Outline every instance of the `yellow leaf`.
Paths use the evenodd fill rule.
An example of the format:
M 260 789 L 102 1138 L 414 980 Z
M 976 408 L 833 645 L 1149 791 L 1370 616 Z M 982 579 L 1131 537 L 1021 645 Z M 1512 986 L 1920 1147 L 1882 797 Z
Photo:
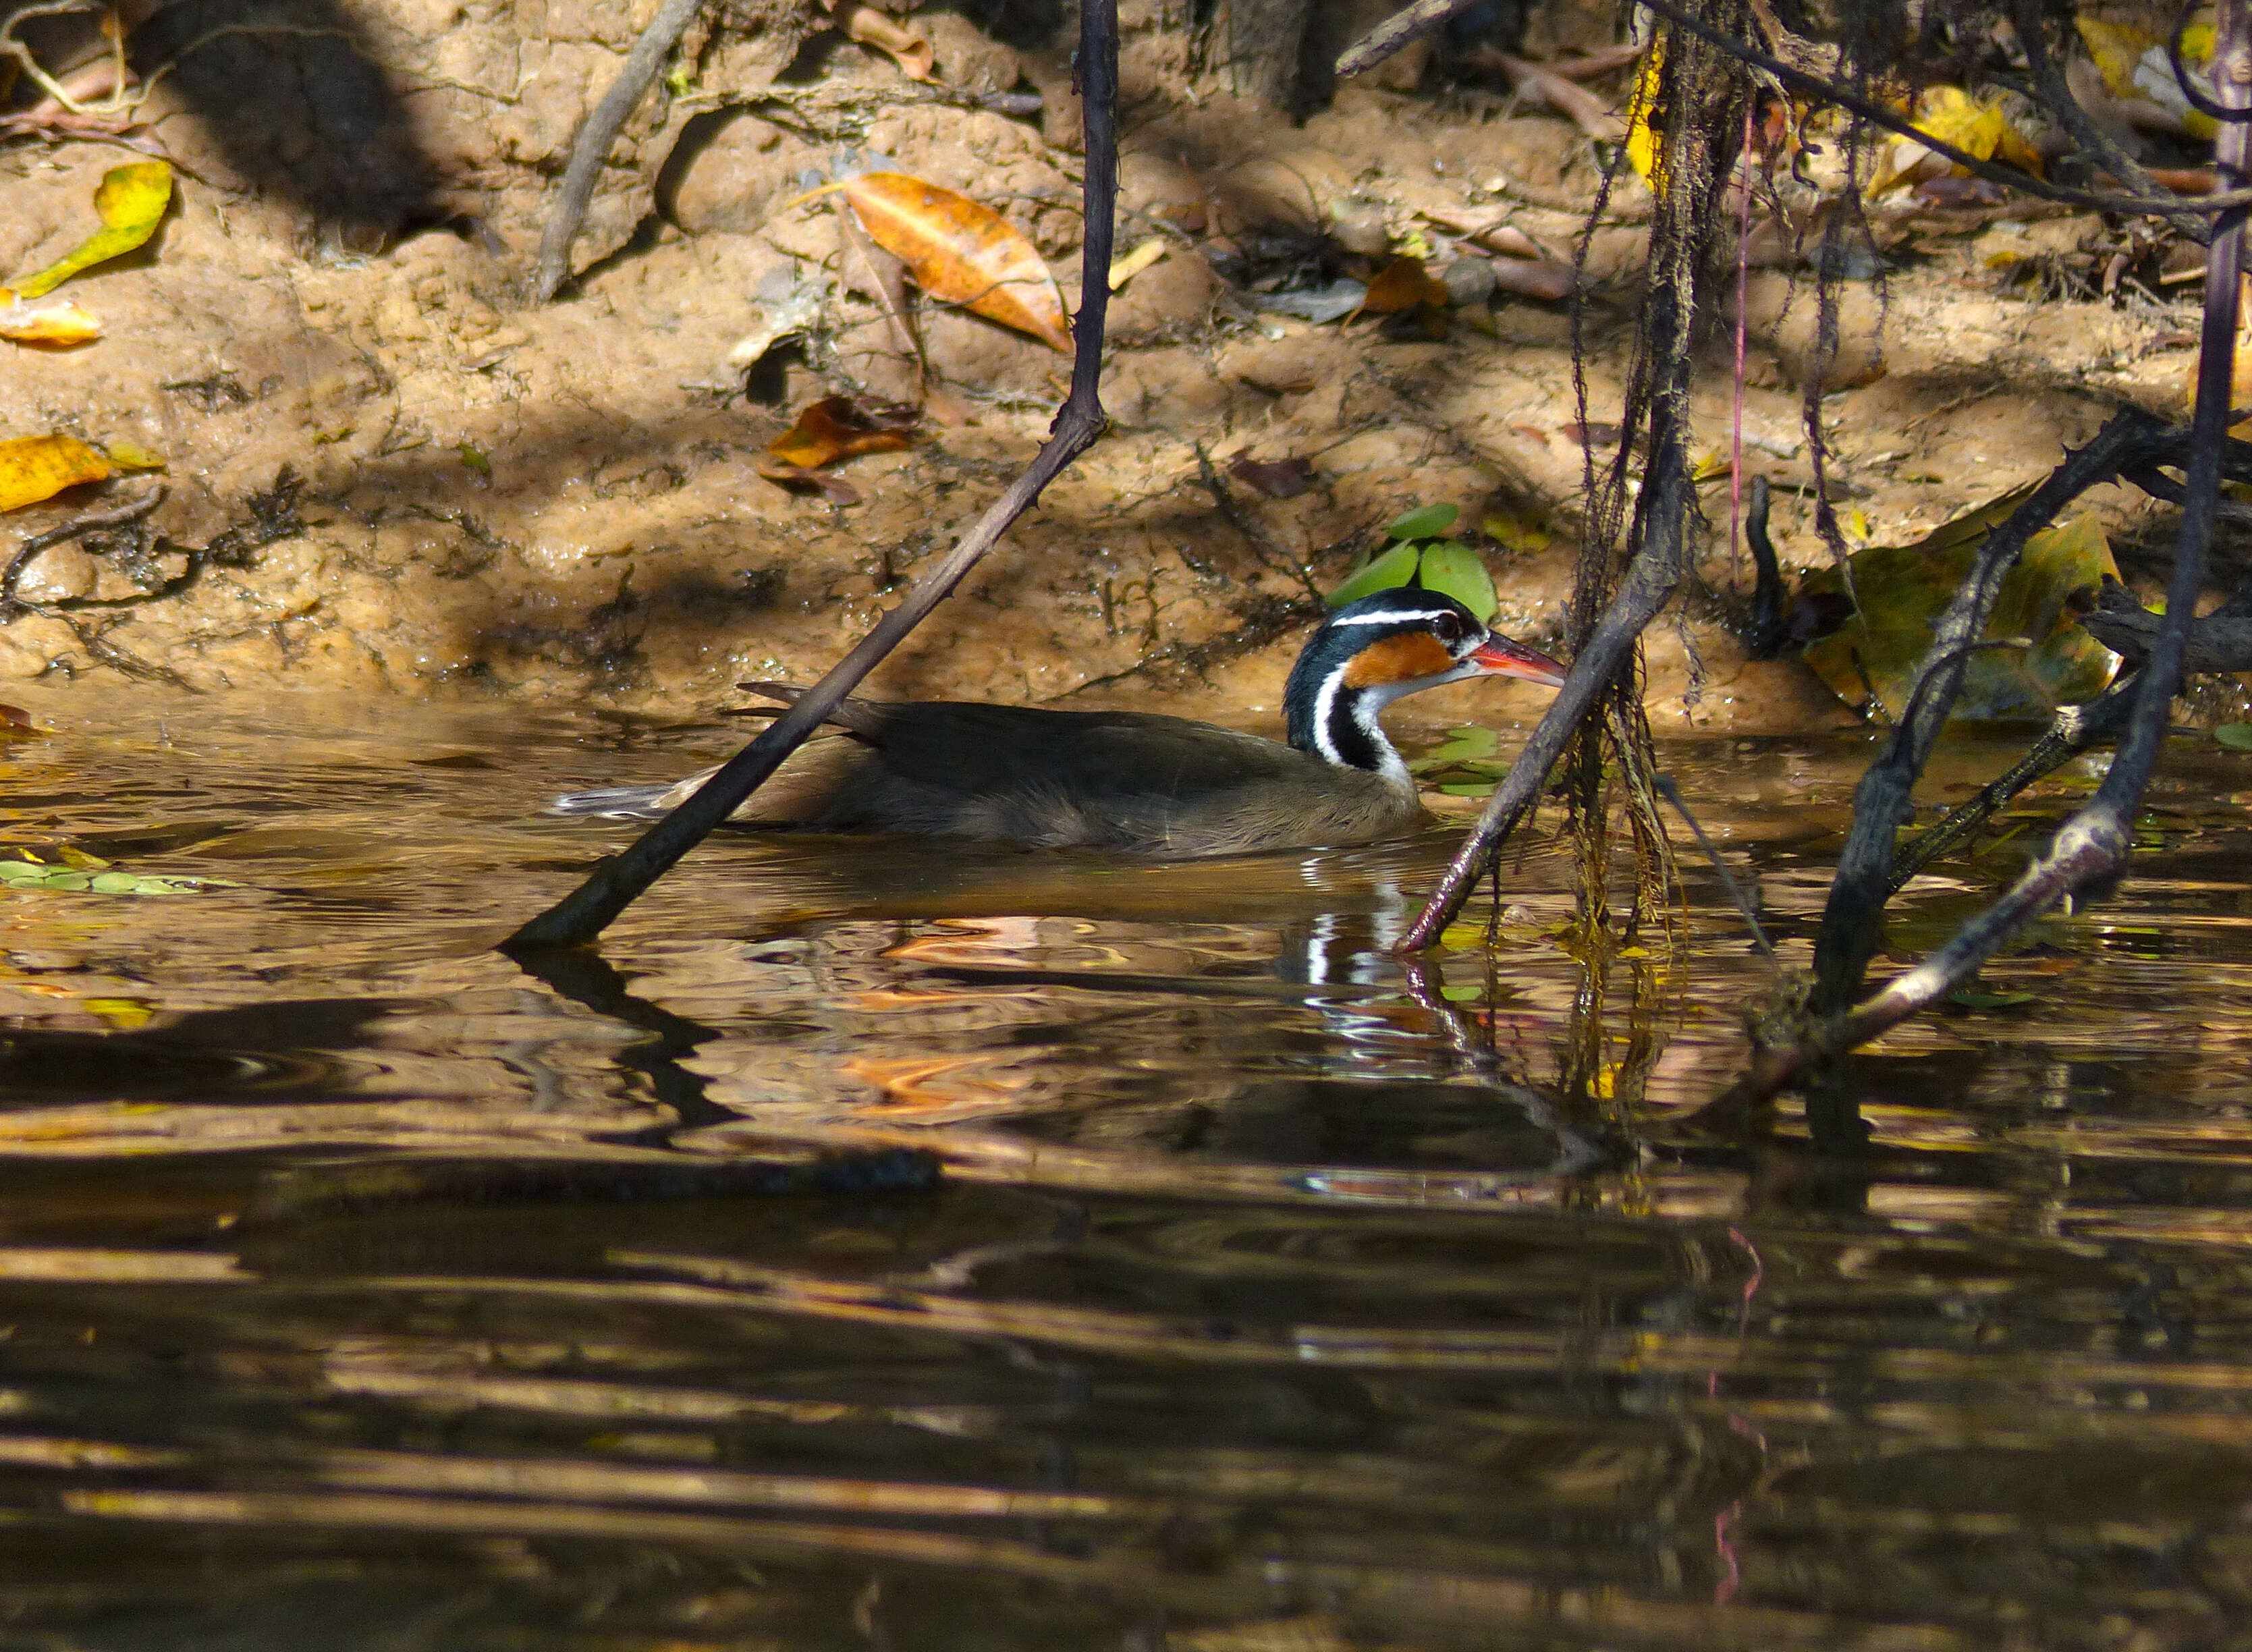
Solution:
M 2106 89 L 2116 98 L 2137 96 L 2136 69 L 2145 51 L 2161 44 L 2156 36 L 2145 30 L 2114 21 L 2082 16 L 2075 17 L 2075 26 L 2103 80 Z
M 1132 277 L 1167 255 L 1171 249 L 1170 243 L 1161 237 L 1151 237 L 1143 240 L 1127 253 L 1113 261 L 1108 273 L 1108 287 L 1114 292 L 1121 289 Z
M 151 449 L 129 442 L 118 441 L 107 444 L 104 451 L 112 466 L 117 470 L 130 471 L 163 469 L 169 462 L 163 455 Z
M 79 344 L 100 337 L 102 328 L 99 319 L 72 301 L 43 305 L 24 304 L 10 289 L 0 288 L 0 337 L 20 343 L 59 345 Z
M 1637 174 L 1657 189 L 1657 173 L 1662 163 L 1662 136 L 1655 126 L 1660 76 L 1663 66 L 1663 39 L 1655 41 L 1644 59 L 1629 108 L 1625 144 L 1627 157 Z
M 1546 550 L 1551 543 L 1551 534 L 1537 514 L 1509 506 L 1497 506 L 1486 514 L 1480 524 L 1483 531 L 1498 545 L 1533 552 Z
M 906 263 L 915 282 L 933 296 L 1034 337 L 1061 352 L 1073 351 L 1069 321 L 1053 275 L 1032 242 L 992 209 L 949 189 L 901 173 L 879 171 L 860 174 L 838 185 L 871 239 Z
M 118 997 L 115 998 L 89 998 L 82 1001 L 80 1008 L 101 1018 L 120 1031 L 133 1031 L 147 1025 L 155 1019 L 155 1011 L 145 1003 L 138 999 Z
M 95 206 L 104 227 L 61 260 L 17 284 L 17 290 L 24 300 L 41 296 L 83 269 L 135 250 L 148 240 L 162 220 L 171 197 L 172 174 L 168 162 L 149 161 L 120 166 L 108 171 L 95 192 Z
M 2029 136 L 2016 127 L 1998 101 L 1982 101 L 1958 87 L 1942 85 L 1927 87 L 1917 98 L 1913 120 L 1916 129 L 1982 160 L 1998 159 L 2038 176 L 2043 172 L 2045 162 Z M 1968 172 L 1922 145 L 1905 138 L 1894 138 L 1888 149 L 1883 171 L 1869 191 L 1874 196 L 1921 179 Z
M 72 486 L 106 479 L 111 473 L 110 462 L 90 445 L 66 435 L 45 435 L 0 442 L 0 511 L 11 510 L 42 501 Z

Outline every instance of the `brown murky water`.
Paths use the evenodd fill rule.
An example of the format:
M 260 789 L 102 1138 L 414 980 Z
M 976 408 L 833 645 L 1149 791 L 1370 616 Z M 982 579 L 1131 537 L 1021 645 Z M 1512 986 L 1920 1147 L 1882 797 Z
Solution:
M 1906 1030 L 1852 1072 L 1875 1142 L 1850 1160 L 1814 1155 L 1793 1117 L 1758 1149 L 1669 1147 L 1668 1121 L 1717 1090 L 1738 1052 L 1734 1009 L 1765 976 L 1705 873 L 1679 955 L 1612 958 L 1600 1022 L 1581 967 L 1541 931 L 1569 909 L 1562 861 L 1535 850 L 1510 873 L 1501 959 L 1466 947 L 1414 981 L 1381 954 L 1448 842 L 1167 870 L 1058 856 L 838 841 L 716 843 L 619 927 L 599 961 L 543 981 L 483 949 L 623 835 L 527 812 L 569 784 L 675 773 L 725 735 L 578 716 L 56 695 L 35 706 L 59 732 L 6 748 L 8 840 L 74 843 L 135 870 L 223 876 L 241 886 L 164 899 L 0 892 L 0 1646 L 46 1649 L 2156 1649 L 2252 1646 L 2252 765 L 2186 745 L 2158 802 L 2144 875 L 2115 903 L 2053 921 L 1964 1008 Z M 1784 950 L 1803 954 L 1864 741 L 1682 746 L 1674 772 L 1760 885 Z M 1965 866 L 1904 905 L 1895 941 L 1921 946 L 1976 899 L 1984 872 Z M 1939 788 L 1991 766 L 1999 747 L 1965 744 Z

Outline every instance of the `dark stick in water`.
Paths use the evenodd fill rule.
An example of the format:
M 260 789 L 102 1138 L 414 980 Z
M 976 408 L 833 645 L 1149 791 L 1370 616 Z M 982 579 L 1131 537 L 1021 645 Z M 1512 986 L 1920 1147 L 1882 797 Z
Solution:
M 510 935 L 500 949 L 513 954 L 545 947 L 587 945 L 678 860 L 726 819 L 811 735 L 863 679 L 935 607 L 1062 470 L 1098 440 L 1107 424 L 1099 395 L 1116 195 L 1117 21 L 1116 0 L 1086 0 L 1076 66 L 1083 97 L 1086 152 L 1081 296 L 1074 327 L 1075 351 L 1071 390 L 1045 445 L 1023 475 L 995 503 L 938 567 L 919 582 L 836 667 L 683 803 L 619 856 L 602 864 L 577 890 Z

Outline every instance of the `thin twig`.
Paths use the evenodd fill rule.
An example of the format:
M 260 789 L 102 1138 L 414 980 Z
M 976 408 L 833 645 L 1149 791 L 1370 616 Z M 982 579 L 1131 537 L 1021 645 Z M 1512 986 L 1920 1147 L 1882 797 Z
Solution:
M 1758 919 L 1752 905 L 1694 814 L 1688 809 L 1670 774 L 1658 774 L 1652 778 L 1655 788 L 1683 820 L 1706 856 L 1724 889 L 1743 918 L 1760 952 L 1772 963 L 1776 961 L 1776 953 Z
M 1066 466 L 1098 440 L 1107 422 L 1098 395 L 1114 236 L 1117 169 L 1117 0 L 1084 0 L 1077 65 L 1083 100 L 1086 161 L 1081 307 L 1074 325 L 1075 351 L 1070 393 L 1032 464 L 970 531 L 941 566 L 920 581 L 835 668 L 676 809 L 562 900 L 518 929 L 501 947 L 511 954 L 552 947 L 587 945 L 671 866 L 732 814 L 831 714 L 847 696 L 948 594 Z
M 2242 272 L 2245 211 L 2240 207 L 2219 221 L 2208 249 L 2196 406 L 2188 447 L 2186 494 L 2164 621 L 2133 689 L 2132 709 L 2117 754 L 2092 799 L 2068 819 L 2047 850 L 2006 892 L 1923 963 L 1895 977 L 1859 1007 L 1825 1015 L 1793 1042 L 1756 1051 L 1751 1068 L 1718 1105 L 1725 1108 L 1758 1101 L 1932 1004 L 1974 973 L 2005 943 L 2058 902 L 2082 891 L 2109 885 L 2123 873 L 2132 849 L 2134 818 L 2168 732 L 2169 711 L 2180 678 L 2222 476 Z M 2235 109 L 2252 107 L 2252 0 L 2222 0 L 2218 10 L 2213 82 Z M 2245 181 L 2252 135 L 2242 121 L 2231 121 L 2215 139 L 2215 166 L 2235 184 Z
M 705 0 L 666 0 L 636 41 L 617 78 L 576 133 L 560 191 L 544 229 L 534 280 L 534 293 L 539 302 L 550 302 L 569 275 L 569 256 L 599 177 L 616 136 L 656 80 L 665 62 Z
M 40 552 L 95 532 L 130 524 L 150 514 L 163 502 L 169 492 L 168 485 L 158 482 L 144 495 L 112 510 L 91 513 L 24 539 L 0 573 L 0 621 L 27 607 L 17 595 L 18 586 L 31 563 Z
M 1933 625 L 1933 640 L 1918 670 L 1918 688 L 1887 745 L 1855 788 L 1853 824 L 1839 861 L 1817 941 L 1815 1010 L 1835 1015 L 1852 1002 L 1876 947 L 1879 920 L 1890 884 L 1897 828 L 1909 817 L 1909 795 L 1956 702 L 1967 665 L 1969 649 L 1983 630 L 2005 576 L 2029 539 L 2080 494 L 2115 475 L 2122 466 L 2163 448 L 2171 433 L 2151 415 L 2130 407 L 2114 416 L 2083 448 L 2071 455 L 2008 519 L 1988 534 L 1960 588 Z
M 2169 216 L 2186 212 L 2207 217 L 2252 206 L 2252 190 L 2238 190 L 2192 198 L 2134 196 L 2096 192 L 2054 184 L 2024 170 L 1981 158 L 1917 128 L 1901 114 L 1839 83 L 1799 69 L 1727 34 L 1668 0 L 1634 0 L 1637 3 L 1674 23 L 1741 62 L 1771 75 L 1788 88 L 1841 107 L 1866 121 L 1915 142 L 1976 175 L 2035 196 L 2106 212 Z

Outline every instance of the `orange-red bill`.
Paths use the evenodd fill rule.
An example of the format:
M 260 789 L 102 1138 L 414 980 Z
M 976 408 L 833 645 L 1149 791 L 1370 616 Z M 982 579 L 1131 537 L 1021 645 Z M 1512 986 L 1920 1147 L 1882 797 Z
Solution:
M 1467 656 L 1485 674 L 1513 677 L 1553 687 L 1560 687 L 1566 680 L 1566 668 L 1543 653 L 1495 633 L 1489 633 L 1486 640 Z

